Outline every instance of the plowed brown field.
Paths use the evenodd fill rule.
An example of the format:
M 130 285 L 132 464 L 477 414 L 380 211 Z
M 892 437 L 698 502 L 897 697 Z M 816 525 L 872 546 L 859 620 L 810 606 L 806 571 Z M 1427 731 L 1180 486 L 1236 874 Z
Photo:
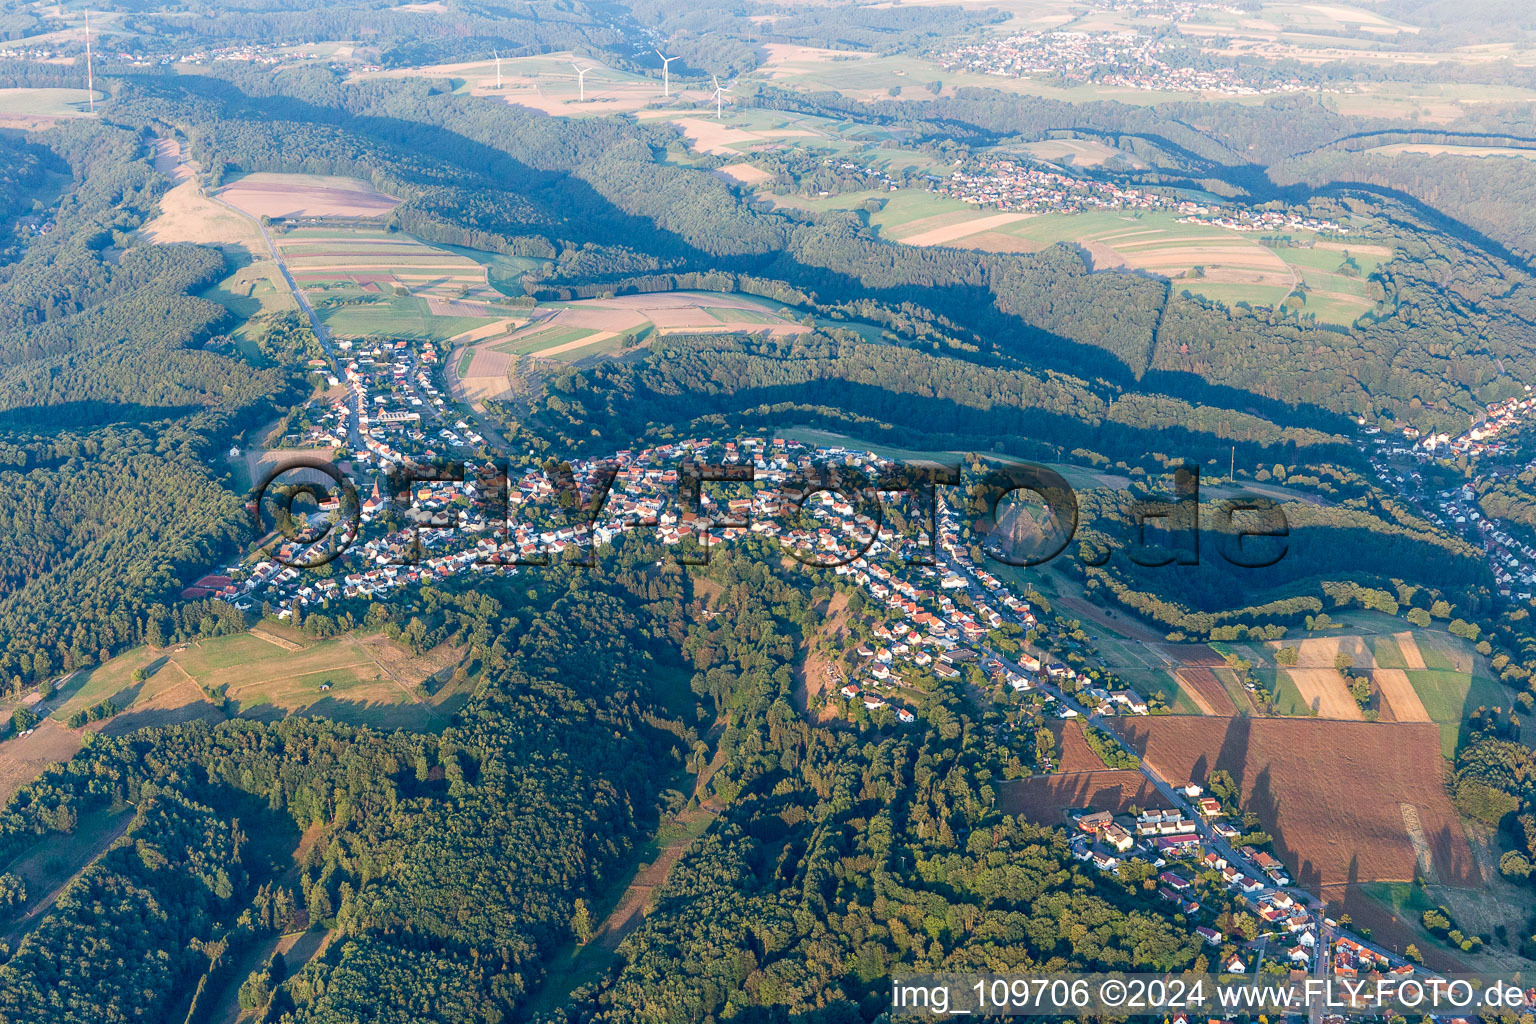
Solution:
M 1090 808 L 1121 813 L 1133 806 L 1158 806 L 1164 803 L 1149 782 L 1138 771 L 1104 770 L 1040 776 L 1003 782 L 999 787 L 998 807 L 1006 813 L 1020 815 L 1039 824 L 1061 824 L 1063 811 L 1072 808 Z
M 1204 782 L 1215 768 L 1226 769 L 1241 786 L 1244 807 L 1258 814 L 1275 838 L 1276 850 L 1300 883 L 1309 886 L 1364 881 L 1412 881 L 1421 852 L 1427 853 L 1432 879 L 1449 885 L 1480 885 L 1480 874 L 1444 785 L 1438 728 L 1432 724 L 1402 723 L 1394 724 L 1274 718 L 1225 719 L 1172 716 L 1127 721 L 1124 726 L 1134 748 L 1170 783 Z M 1407 821 L 1416 820 L 1420 827 L 1411 832 Z

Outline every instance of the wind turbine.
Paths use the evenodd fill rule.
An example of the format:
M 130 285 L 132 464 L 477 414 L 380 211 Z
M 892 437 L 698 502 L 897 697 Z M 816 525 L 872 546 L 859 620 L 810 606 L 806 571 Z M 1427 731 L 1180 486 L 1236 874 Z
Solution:
M 592 70 L 596 70 L 596 66 L 583 69 L 573 62 L 571 65 L 576 71 L 578 76 L 579 90 L 579 100 L 584 102 L 584 76 Z
M 711 76 L 715 89 L 713 96 L 717 106 L 717 119 L 723 119 L 722 111 L 724 90 L 720 85 L 716 76 Z
M 88 7 L 85 11 L 85 37 L 87 56 L 88 93 L 89 111 L 94 114 L 93 62 L 92 55 L 89 12 Z
M 497 80 L 496 85 L 497 90 L 502 90 L 502 71 L 501 62 L 498 51 L 492 51 L 495 58 Z
M 669 96 L 669 63 L 679 58 L 678 56 L 668 57 L 663 54 L 661 50 L 656 50 L 657 55 L 663 60 L 664 84 L 664 97 Z

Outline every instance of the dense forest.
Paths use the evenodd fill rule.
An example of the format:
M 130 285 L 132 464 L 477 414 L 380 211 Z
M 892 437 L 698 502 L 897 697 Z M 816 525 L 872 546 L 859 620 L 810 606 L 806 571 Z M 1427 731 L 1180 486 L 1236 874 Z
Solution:
M 203 456 L 295 390 L 291 369 L 259 368 L 203 348 L 229 317 L 223 307 L 195 296 L 226 274 L 223 257 L 213 249 L 134 246 L 131 231 L 151 214 L 166 183 L 150 166 L 138 133 L 116 127 L 66 126 L 40 137 L 43 159 L 69 169 L 73 180 L 51 212 L 56 231 L 32 236 L 18 258 L 0 268 L 0 478 L 0 520 L 6 527 L 0 546 L 0 634 L 6 638 L 0 673 L 6 687 L 100 661 L 115 649 L 143 640 L 149 607 L 168 604 L 191 573 L 205 568 L 246 531 L 240 499 L 210 473 Z
M 1281 184 L 1301 183 L 1316 189 L 1340 182 L 1361 183 L 1398 190 L 1460 221 L 1520 253 L 1529 262 L 1536 249 L 1536 153 L 1478 156 L 1452 152 L 1432 152 L 1441 146 L 1458 142 L 1467 147 L 1498 146 L 1498 140 L 1441 138 L 1438 145 L 1427 145 L 1424 151 L 1351 152 L 1327 150 L 1284 162 L 1271 169 L 1271 175 Z

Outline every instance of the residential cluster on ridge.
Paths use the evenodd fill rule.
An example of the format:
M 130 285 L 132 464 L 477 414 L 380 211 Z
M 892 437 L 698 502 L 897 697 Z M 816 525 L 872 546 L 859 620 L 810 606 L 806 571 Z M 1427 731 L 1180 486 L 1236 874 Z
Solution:
M 1044 79 L 1072 84 L 1088 84 L 1151 91 L 1212 92 L 1236 96 L 1319 91 L 1319 87 L 1294 77 L 1285 77 L 1256 66 L 1242 69 L 1236 66 L 1197 67 L 1190 63 L 1187 45 L 1136 32 L 1089 33 L 1066 30 L 1052 30 L 989 38 L 956 46 L 942 54 L 941 61 L 950 69 L 1004 77 Z M 1340 91 L 1331 87 L 1322 91 Z
M 1010 211 L 1037 213 L 1072 213 L 1096 210 L 1168 211 L 1177 214 L 1180 222 L 1215 226 L 1237 231 L 1292 230 L 1339 233 L 1345 229 L 1339 222 L 1286 210 L 1257 210 L 1201 202 L 1158 191 L 1080 177 L 1018 161 L 1003 159 L 984 159 L 945 178 L 934 178 L 930 191 L 976 205 Z

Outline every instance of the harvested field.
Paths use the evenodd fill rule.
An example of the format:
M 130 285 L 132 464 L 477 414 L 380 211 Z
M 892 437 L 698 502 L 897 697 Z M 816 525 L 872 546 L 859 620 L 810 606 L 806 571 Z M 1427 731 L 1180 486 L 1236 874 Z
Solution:
M 1360 637 L 1318 637 L 1300 641 L 1296 666 L 1282 669 L 1296 686 L 1305 704 L 1315 712 L 1317 717 L 1359 722 L 1363 716 L 1334 660 L 1342 652 L 1352 657 L 1357 665 L 1369 666 L 1375 661 Z
M 497 88 L 498 68 L 493 59 L 361 72 L 354 79 L 411 77 L 454 81 L 458 95 L 493 98 L 559 116 L 600 116 L 623 113 L 666 116 L 668 109 L 647 110 L 665 104 L 661 77 L 598 65 L 590 55 L 567 51 L 521 57 L 503 57 L 500 63 L 501 86 Z M 703 107 L 709 98 L 709 90 L 685 88 L 678 82 L 675 68 L 670 106 Z M 571 62 L 575 61 L 590 69 L 586 76 L 584 100 Z
M 275 241 L 295 280 L 315 302 L 331 293 L 355 294 L 368 284 L 393 294 L 401 290 L 424 301 L 423 316 L 450 320 L 505 317 L 505 311 L 487 307 L 504 297 L 490 286 L 486 266 L 466 257 L 400 233 L 368 228 L 349 230 L 300 228 L 275 235 Z M 353 310 L 368 310 L 366 305 Z
M 1112 162 L 1121 162 L 1137 168 L 1146 167 L 1145 163 L 1119 149 L 1096 141 L 1077 139 L 1051 139 L 1024 144 L 1020 148 L 1039 159 L 1066 164 L 1076 167 L 1097 167 Z
M 1508 157 L 1528 159 L 1536 159 L 1536 149 L 1509 147 L 1488 147 L 1449 145 L 1404 143 L 1372 148 L 1363 152 L 1385 155 L 1406 154 L 1439 155 L 1450 155 L 1476 158 L 1491 157 Z
M 768 172 L 749 164 L 743 163 L 733 163 L 719 168 L 719 173 L 733 180 L 750 185 L 756 185 L 768 180 L 772 177 Z
M 1119 813 L 1127 811 L 1132 805 L 1144 806 L 1158 801 L 1157 791 L 1140 772 L 1124 770 L 1095 771 L 1048 775 L 1002 782 L 998 787 L 998 806 L 1004 813 L 1019 815 L 1039 824 L 1062 825 L 1064 811 L 1075 808 L 1091 808 Z
M 902 237 L 897 240 L 910 245 L 925 246 L 942 245 L 959 240 L 971 235 L 989 231 L 1027 219 L 1031 215 L 1020 213 L 1001 213 L 970 220 L 962 223 L 939 227 Z
M 1359 255 L 1369 255 L 1381 260 L 1389 260 L 1394 256 L 1394 251 L 1391 247 L 1354 243 L 1329 242 L 1320 240 L 1314 243 L 1314 249 L 1330 251 L 1347 252 Z
M 427 299 L 429 311 L 435 316 L 472 317 L 493 317 L 501 315 L 501 311 L 496 310 L 484 302 L 444 299 L 430 295 Z
M 861 51 L 831 49 L 788 43 L 765 43 L 762 48 L 768 53 L 762 67 L 770 69 L 774 75 L 783 74 L 785 67 L 797 72 L 825 63 L 864 59 L 869 55 Z
M 1397 669 L 1375 669 L 1372 673 L 1373 680 L 1387 702 L 1396 721 L 1401 722 L 1428 722 L 1432 720 L 1405 672 Z
M 1409 723 L 1392 724 L 1273 718 L 1226 719 L 1170 716 L 1125 722 L 1128 738 L 1147 764 L 1171 782 L 1204 782 L 1215 768 L 1230 772 L 1241 788 L 1243 808 L 1256 812 L 1276 840 L 1276 849 L 1300 884 L 1310 886 L 1368 881 L 1412 881 L 1421 856 L 1427 856 L 1432 878 L 1448 885 L 1479 885 L 1482 877 L 1442 778 L 1439 731 L 1433 724 Z
M 1036 241 L 1012 235 L 999 231 L 985 231 L 965 237 L 965 247 L 1001 253 L 1015 252 L 1030 253 L 1042 251 L 1047 246 Z
M 785 128 L 765 130 L 743 129 L 722 121 L 697 117 L 676 118 L 676 123 L 695 148 L 705 153 L 727 155 L 738 153 L 783 139 L 816 137 L 816 133 L 804 128 Z
M 342 177 L 296 174 L 281 174 L 261 172 L 244 176 L 220 189 L 218 195 L 228 203 L 255 217 L 266 216 L 275 218 L 340 216 L 369 218 L 381 216 L 400 204 L 400 200 L 379 192 L 363 180 Z
M 1405 669 L 1412 670 L 1424 670 L 1426 666 L 1414 635 L 1410 632 L 1395 633 L 1393 638 L 1401 654 Z
M 505 318 L 492 323 L 481 325 L 463 332 L 448 339 L 451 344 L 470 344 L 500 337 L 509 333 L 514 321 L 510 318 Z
M 253 222 L 203 195 L 196 181 L 190 179 L 182 181 L 161 197 L 159 203 L 159 214 L 138 230 L 139 237 L 154 244 L 188 243 L 232 247 L 236 247 L 252 253 L 265 251 L 258 228 Z
M 80 739 L 60 726 L 71 713 L 110 697 L 124 709 L 114 718 L 85 727 L 115 734 L 146 726 L 224 717 L 219 705 L 225 698 L 235 701 L 240 715 L 267 719 L 300 713 L 381 728 L 420 727 L 427 721 L 442 721 L 445 701 L 456 696 L 449 687 L 417 691 L 416 686 L 437 673 L 457 654 L 447 647 L 415 656 L 382 637 L 349 635 L 301 644 L 265 625 L 256 632 L 216 638 L 157 652 L 144 648 L 135 648 L 84 674 L 46 723 L 68 737 L 76 750 Z M 145 669 L 149 677 L 139 684 L 131 681 L 134 669 Z
M 763 304 L 730 294 L 701 292 L 665 292 L 573 301 L 556 306 L 552 315 L 539 319 L 511 336 L 509 345 L 500 346 L 543 356 L 570 349 L 577 336 L 563 332 L 582 331 L 583 347 L 597 342 L 596 333 L 611 339 L 621 332 L 638 332 L 652 326 L 658 334 L 677 332 L 728 332 L 800 334 L 808 328 L 778 315 Z
M 515 354 L 504 352 L 489 348 L 476 348 L 469 366 L 463 375 L 466 378 L 500 378 L 504 384 L 507 371 L 512 367 L 516 358 Z
M 177 183 L 193 178 L 192 169 L 182 161 L 182 145 L 174 138 L 163 137 L 154 139 L 152 164 L 156 171 L 169 177 Z
M 1306 669 L 1291 667 L 1279 670 L 1296 686 L 1305 704 L 1319 718 L 1353 721 L 1363 720 L 1363 712 L 1349 692 L 1342 675 L 1335 669 Z
M 972 237 L 966 247 L 1011 250 L 1017 245 L 1001 241 L 999 235 L 1027 239 L 1042 246 L 1057 243 L 1073 244 L 1089 259 L 1094 270 L 1133 270 L 1176 279 L 1176 289 L 1228 304 L 1239 302 L 1268 306 L 1278 304 L 1302 282 L 1307 286 L 1305 310 L 1321 321 L 1348 324 L 1371 306 L 1362 282 L 1391 251 L 1377 246 L 1324 242 L 1321 237 L 1293 232 L 1296 245 L 1271 247 L 1260 243 L 1254 233 L 1233 231 L 1213 224 L 1181 222 L 1175 214 L 1155 211 L 1135 215 L 1118 211 L 1096 211 L 1073 214 L 1044 214 L 1004 226 L 986 238 Z M 1344 267 L 1346 249 L 1354 266 Z

